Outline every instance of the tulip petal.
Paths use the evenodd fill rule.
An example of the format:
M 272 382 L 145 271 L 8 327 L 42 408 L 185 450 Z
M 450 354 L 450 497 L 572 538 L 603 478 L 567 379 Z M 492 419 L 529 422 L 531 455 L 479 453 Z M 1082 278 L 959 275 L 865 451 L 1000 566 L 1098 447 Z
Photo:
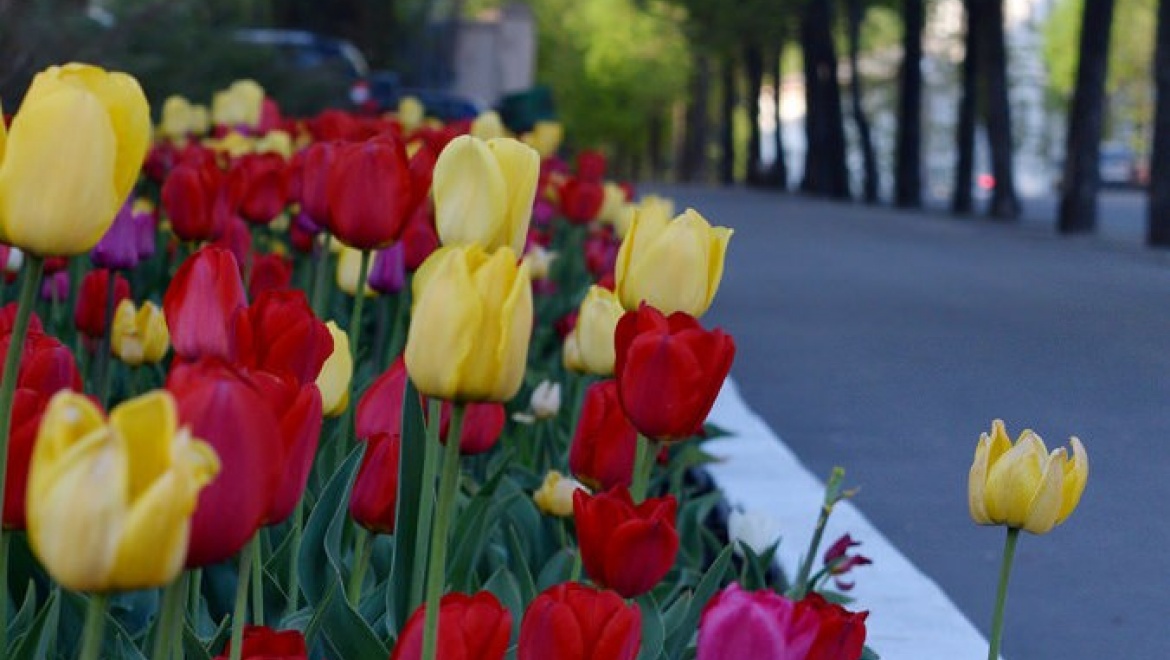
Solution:
M 1042 441 L 1031 431 L 1025 431 L 1012 448 L 990 467 L 986 488 L 986 498 L 987 512 L 992 520 L 1018 528 L 1024 527 L 1028 517 L 1029 506 L 1041 484 L 1044 464 L 1047 457 Z
M 133 502 L 169 469 L 172 459 L 171 439 L 177 428 L 177 412 L 173 398 L 169 393 L 159 390 L 126 402 L 113 410 L 110 416 L 110 426 L 118 432 L 126 445 L 128 462 L 128 486 L 126 495 L 129 502 Z
M 1060 524 L 1071 514 L 1078 504 L 1087 482 L 1089 468 L 1087 454 L 1078 437 L 1071 437 L 1070 442 L 1073 454 L 1072 459 L 1063 464 L 1064 473 L 1061 509 L 1057 517 L 1056 523 Z
M 1055 526 L 1062 504 L 1063 482 L 1063 471 L 1066 458 L 1066 450 L 1061 448 L 1052 452 L 1046 459 L 1040 484 L 1028 505 L 1024 529 L 1035 534 L 1043 534 L 1049 532 Z
M 451 141 L 440 155 L 434 167 L 432 190 L 435 205 L 436 225 L 442 244 L 450 246 L 477 244 L 489 248 L 496 247 L 495 240 L 500 235 L 508 202 L 505 189 L 506 183 L 498 161 L 484 141 L 467 136 L 461 136 Z
M 983 433 L 980 438 L 969 474 L 968 494 L 970 515 L 977 524 L 987 525 L 997 523 L 989 515 L 986 504 L 986 485 L 989 469 L 1006 452 L 1011 448 L 1011 442 L 1006 433 L 1003 421 L 998 419 L 993 422 L 992 434 Z
M 422 394 L 443 399 L 454 399 L 459 389 L 463 370 L 478 339 L 476 335 L 482 325 L 484 314 L 483 305 L 476 295 L 474 282 L 463 252 L 452 249 L 432 256 L 438 260 L 425 274 L 419 271 L 424 280 L 417 288 L 405 351 L 405 361 L 409 375 Z
M 182 568 L 186 557 L 190 528 L 190 517 L 195 507 L 198 488 L 185 466 L 181 469 L 169 471 L 153 482 L 149 489 L 131 506 L 108 578 L 109 586 L 120 589 L 136 589 L 171 583 Z
M 668 521 L 656 520 L 634 520 L 621 524 L 611 535 L 608 544 L 613 554 L 606 563 L 604 576 L 605 584 L 627 598 L 646 592 L 661 580 L 673 566 L 679 546 L 678 534 Z
M 487 141 L 487 145 L 496 159 L 505 182 L 506 203 L 504 213 L 505 220 L 496 241 L 496 245 L 509 246 L 516 255 L 522 253 L 527 235 L 540 172 L 540 156 L 537 151 L 521 142 L 511 138 L 495 138 Z

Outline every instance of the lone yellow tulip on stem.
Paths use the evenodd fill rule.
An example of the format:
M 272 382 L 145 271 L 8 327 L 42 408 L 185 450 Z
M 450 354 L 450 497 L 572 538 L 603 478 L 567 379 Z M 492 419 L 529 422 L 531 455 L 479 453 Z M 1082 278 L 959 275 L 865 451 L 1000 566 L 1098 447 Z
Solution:
M 1066 520 L 1078 504 L 1086 484 L 1088 473 L 1088 457 L 1082 444 L 1076 436 L 1070 439 L 1072 458 L 1063 447 L 1049 453 L 1040 437 L 1030 430 L 1024 430 L 1013 446 L 1002 420 L 994 420 L 990 434 L 982 433 L 977 447 L 969 478 L 969 504 L 971 516 L 976 523 L 986 525 L 1004 525 L 1038 534 L 1046 533 Z
M 75 63 L 47 68 L 33 79 L 5 139 L 0 138 L 0 240 L 39 256 L 71 256 L 89 251 L 104 235 L 136 181 L 147 150 L 151 129 L 149 106 L 135 78 L 93 66 Z
M 131 300 L 123 300 L 119 305 L 115 314 L 111 336 L 111 352 L 127 365 L 136 366 L 146 363 L 157 363 L 165 356 L 169 347 L 169 332 L 163 312 L 151 302 L 146 302 L 137 310 Z
M 149 588 L 167 585 L 180 573 L 186 556 L 190 524 L 200 490 L 217 474 L 221 466 L 213 449 L 178 425 L 177 407 L 169 392 L 156 391 L 118 405 L 107 420 L 87 396 L 64 390 L 50 401 L 42 422 L 30 464 L 27 501 L 28 537 L 34 553 L 54 579 L 69 589 L 96 592 Z
M 522 381 L 533 322 L 533 305 L 528 265 L 518 264 L 515 252 L 505 246 L 490 254 L 476 244 L 468 247 L 443 248 L 432 254 L 416 274 L 413 284 L 414 301 L 405 352 L 405 363 L 411 379 L 423 395 L 454 401 L 507 401 L 515 395 Z
M 333 339 L 333 350 L 316 379 L 316 384 L 321 393 L 324 414 L 329 417 L 340 416 L 348 407 L 350 386 L 353 374 L 353 362 L 348 334 L 333 321 L 329 321 L 326 325 Z

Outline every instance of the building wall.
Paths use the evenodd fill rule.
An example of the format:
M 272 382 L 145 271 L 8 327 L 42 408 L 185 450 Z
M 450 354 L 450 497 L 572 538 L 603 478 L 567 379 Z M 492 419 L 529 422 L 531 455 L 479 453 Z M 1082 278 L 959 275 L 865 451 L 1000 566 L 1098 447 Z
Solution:
M 489 13 L 474 20 L 461 21 L 458 27 L 453 61 L 454 79 L 452 86 L 454 92 L 467 97 L 486 107 L 494 105 L 502 95 L 531 88 L 534 83 L 536 55 L 536 38 L 534 18 L 526 5 L 512 3 L 498 12 Z

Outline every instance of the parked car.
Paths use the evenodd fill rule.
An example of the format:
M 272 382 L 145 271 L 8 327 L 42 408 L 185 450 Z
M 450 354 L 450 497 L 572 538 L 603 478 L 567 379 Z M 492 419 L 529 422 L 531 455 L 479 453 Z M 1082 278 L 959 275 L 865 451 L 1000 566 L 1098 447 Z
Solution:
M 414 97 L 422 103 L 428 116 L 447 122 L 476 118 L 484 109 L 481 105 L 470 99 L 450 91 L 432 88 L 403 87 L 397 74 L 387 71 L 376 71 L 362 80 L 356 82 L 351 92 L 351 100 L 356 107 L 377 112 L 394 111 L 404 97 Z
M 1099 155 L 1098 166 L 1099 179 L 1102 186 L 1110 186 L 1123 187 L 1134 186 L 1138 184 L 1138 173 L 1136 153 L 1124 144 L 1112 142 L 1102 144 Z
M 231 35 L 232 41 L 245 51 L 254 52 L 250 66 L 254 71 L 248 74 L 257 79 L 287 110 L 298 113 L 314 112 L 329 106 L 343 106 L 352 99 L 354 86 L 370 75 L 369 65 L 360 50 L 351 41 L 301 30 L 248 28 L 235 30 Z

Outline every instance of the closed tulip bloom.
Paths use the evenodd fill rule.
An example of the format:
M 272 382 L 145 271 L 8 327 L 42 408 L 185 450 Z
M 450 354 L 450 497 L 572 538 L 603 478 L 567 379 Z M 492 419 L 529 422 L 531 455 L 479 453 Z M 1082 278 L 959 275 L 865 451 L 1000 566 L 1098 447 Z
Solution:
M 403 400 L 408 376 L 404 360 L 399 356 L 391 365 L 368 386 L 358 402 L 355 413 L 355 431 L 358 439 L 367 439 L 379 434 L 401 434 Z
M 532 494 L 534 502 L 543 513 L 559 517 L 569 517 L 573 515 L 573 495 L 578 489 L 588 493 L 588 489 L 582 484 L 574 479 L 566 477 L 556 470 L 548 471 L 540 488 Z
M 610 377 L 614 371 L 615 359 L 614 336 L 618 322 L 625 312 L 615 292 L 593 284 L 579 307 L 576 326 L 566 339 L 564 346 L 564 363 L 567 368 L 578 372 Z
M 250 154 L 243 156 L 232 165 L 233 174 L 242 177 L 242 195 L 239 209 L 241 217 L 250 222 L 258 224 L 268 224 L 283 211 L 288 201 L 288 181 L 285 158 L 272 152 L 262 154 Z
M 163 307 L 176 354 L 188 360 L 210 355 L 233 360 L 236 354 L 236 326 L 239 316 L 246 311 L 246 299 L 236 260 L 228 250 L 216 247 L 205 247 L 184 261 L 169 284 L 163 300 Z
M 404 131 L 409 132 L 419 127 L 425 121 L 425 107 L 419 99 L 413 96 L 404 96 L 399 102 L 397 110 L 397 117 L 402 126 Z
M 195 131 L 195 118 L 192 104 L 185 98 L 178 95 L 173 95 L 164 100 L 161 119 L 158 129 L 159 134 L 172 140 L 183 139 Z
M 672 496 L 647 499 L 639 505 L 634 504 L 627 489 L 620 487 L 592 496 L 583 491 L 574 492 L 574 515 L 583 565 L 590 578 L 597 584 L 613 590 L 627 598 L 633 598 L 647 592 L 662 580 L 673 566 L 679 547 L 679 537 L 675 527 L 677 500 Z
M 508 132 L 498 113 L 491 111 L 487 111 L 480 114 L 472 123 L 470 131 L 471 135 L 482 140 L 506 137 Z
M 149 106 L 135 78 L 93 66 L 75 63 L 47 68 L 34 78 L 13 121 L 0 157 L 0 241 L 39 255 L 69 256 L 86 253 L 102 238 L 136 181 L 148 148 L 151 128 Z
M 248 378 L 275 416 L 278 424 L 280 447 L 270 460 L 282 460 L 280 479 L 263 519 L 265 525 L 277 524 L 287 519 L 301 499 L 318 447 L 323 418 L 321 394 L 313 383 L 302 383 L 288 372 L 275 373 L 263 371 L 251 371 Z
M 620 405 L 616 381 L 611 379 L 592 384 L 587 391 L 570 449 L 569 464 L 574 475 L 594 489 L 608 490 L 618 486 L 630 487 L 637 445 L 637 432 Z
M 256 81 L 248 79 L 234 81 L 227 89 L 214 94 L 211 113 L 212 121 L 218 125 L 236 128 L 256 128 L 259 124 L 265 92 Z
M 548 158 L 554 155 L 559 148 L 564 136 L 563 126 L 557 121 L 537 121 L 531 131 L 522 136 L 522 141 L 536 150 L 542 158 Z
M 560 660 L 632 660 L 637 656 L 641 641 L 641 613 L 636 603 L 628 603 L 613 591 L 602 591 L 579 583 L 572 582 L 555 585 L 541 593 L 528 605 L 521 624 L 518 648 L 518 660 L 544 660 L 551 657 Z
M 187 241 L 203 241 L 216 239 L 224 232 L 228 219 L 227 214 L 218 212 L 217 205 L 225 207 L 232 206 L 225 176 L 212 161 L 200 159 L 191 159 L 180 163 L 172 170 L 163 183 L 161 201 L 174 233 L 181 239 Z
M 670 222 L 657 215 L 636 215 L 619 251 L 616 267 L 617 292 L 625 308 L 632 311 L 644 302 L 666 313 L 681 311 L 699 318 L 709 308 L 722 278 L 725 254 L 732 230 L 722 227 L 713 227 L 692 208 Z
M 1031 430 L 1025 430 L 1013 445 L 1001 420 L 994 420 L 990 434 L 982 433 L 977 447 L 969 478 L 969 504 L 971 516 L 977 524 L 1002 525 L 1026 530 L 1035 534 L 1044 534 L 1065 521 L 1078 504 L 1087 481 L 1089 467 L 1086 451 L 1078 438 L 1071 437 L 1072 457 L 1063 446 L 1049 453 L 1042 439 Z
M 246 339 L 239 342 L 238 360 L 249 368 L 292 375 L 302 384 L 310 384 L 316 381 L 325 363 L 334 350 L 333 337 L 327 325 L 315 316 L 303 291 L 298 290 L 266 291 L 249 306 L 247 314 L 247 332 L 237 323 L 238 332 Z
M 156 391 L 117 406 L 107 422 L 98 408 L 84 395 L 64 391 L 53 397 L 42 423 L 29 471 L 28 536 L 33 552 L 57 582 L 69 589 L 98 592 L 149 588 L 167 585 L 179 574 L 186 558 L 191 516 L 201 490 L 221 469 L 216 454 L 207 444 L 192 437 L 187 427 L 180 427 L 174 399 L 164 391 Z
M 374 533 L 393 534 L 395 529 L 401 439 L 398 433 L 379 433 L 367 438 L 365 453 L 351 492 L 349 511 L 355 522 Z
M 460 438 L 460 453 L 465 456 L 476 455 L 489 451 L 498 441 L 506 422 L 506 411 L 502 404 L 493 402 L 467 403 Z M 440 437 L 442 444 L 446 442 L 452 408 L 450 402 L 444 402 L 441 411 Z
M 683 313 L 676 313 L 666 317 L 654 308 L 644 305 L 636 312 L 628 312 L 619 322 L 615 332 L 615 375 L 622 407 L 635 427 L 646 436 L 664 441 L 684 439 L 699 432 L 730 370 L 735 351 L 733 339 L 718 329 L 705 331 L 695 319 Z
M 332 233 L 345 245 L 360 250 L 385 248 L 398 238 L 413 208 L 412 178 L 407 157 L 402 142 L 387 135 L 360 143 L 350 144 L 340 148 L 330 166 L 328 185 L 328 214 L 324 220 Z
M 597 217 L 602 208 L 605 198 L 605 192 L 603 184 L 599 181 L 576 177 L 568 178 L 560 187 L 559 194 L 562 214 L 571 222 L 578 224 L 585 224 Z
M 362 251 L 343 246 L 338 253 L 338 259 L 336 275 L 336 284 L 341 291 L 351 296 L 356 296 L 362 256 Z M 364 294 L 368 297 L 376 296 L 377 292 L 370 284 L 367 272 L 367 281 L 364 288 Z
M 316 380 L 316 384 L 321 393 L 325 416 L 335 417 L 341 414 L 348 406 L 350 384 L 353 374 L 353 365 L 348 334 L 333 321 L 329 321 L 326 326 L 333 340 L 332 352 L 321 368 Z
M 837 604 L 828 602 L 817 592 L 808 593 L 798 606 L 817 615 L 818 621 L 818 633 L 806 660 L 834 660 L 860 658 L 863 652 L 867 631 L 865 623 L 869 612 L 852 612 Z
M 732 583 L 717 594 L 705 605 L 699 626 L 697 660 L 739 660 L 746 658 L 765 660 L 806 660 L 819 634 L 819 618 L 817 613 L 767 589 L 752 592 L 744 591 L 737 583 Z M 839 660 L 859 658 L 860 652 L 853 656 L 836 656 Z
M 127 198 L 107 231 L 95 246 L 90 255 L 92 263 L 99 268 L 123 270 L 133 268 L 139 261 L 139 232 L 133 208 L 134 200 Z
M 252 299 L 256 299 L 263 293 L 270 291 L 277 291 L 290 288 L 292 282 L 293 264 L 287 257 L 277 254 L 254 254 L 252 258 L 252 268 L 248 285 L 248 294 Z
M 378 251 L 373 257 L 367 281 L 370 288 L 382 294 L 394 294 L 402 290 L 406 282 L 405 255 L 405 249 L 402 242 L 397 242 L 389 247 Z
M 286 630 L 280 631 L 262 626 L 244 625 L 240 656 L 242 660 L 308 660 L 308 650 L 303 634 L 297 630 Z M 229 660 L 231 653 L 230 641 L 225 645 L 223 654 L 216 656 L 214 660 Z
M 132 300 L 124 300 L 117 306 L 111 337 L 111 352 L 127 365 L 136 366 L 146 363 L 152 364 L 161 361 L 169 348 L 169 333 L 163 312 L 151 302 L 145 302 L 137 309 Z
M 482 591 L 470 596 L 460 593 L 448 593 L 440 600 L 436 658 L 456 658 L 464 660 L 501 660 L 507 651 L 512 625 L 512 615 L 491 592 Z M 424 630 L 425 606 L 421 606 L 411 615 L 403 629 L 389 660 L 420 660 L 422 652 Z
M 557 415 L 561 406 L 561 384 L 546 380 L 538 384 L 533 391 L 530 402 L 530 409 L 537 420 L 550 419 Z
M 316 142 L 298 153 L 293 160 L 294 173 L 290 182 L 290 192 L 292 197 L 300 203 L 301 209 L 316 225 L 325 226 L 329 214 L 329 190 L 328 186 L 331 169 L 340 148 L 340 144 L 331 142 Z
M 83 278 L 74 313 L 75 325 L 81 333 L 91 338 L 100 338 L 106 334 L 109 323 L 107 316 L 110 277 L 114 277 L 114 307 L 131 297 L 129 282 L 121 275 L 105 269 L 97 269 L 90 272 Z
M 456 401 L 508 401 L 519 389 L 524 374 L 533 319 L 532 291 L 527 266 L 517 264 L 515 255 L 510 248 L 500 248 L 490 255 L 477 245 L 461 248 L 445 248 L 433 255 L 415 277 L 412 315 L 405 351 L 406 366 L 412 380 L 423 395 Z
M 534 150 L 511 138 L 499 138 L 486 141 L 466 135 L 453 139 L 441 153 L 435 165 L 432 182 L 438 234 L 443 245 L 452 246 L 479 245 L 490 251 L 501 246 L 509 246 L 516 255 L 523 251 L 539 174 L 540 158 Z

